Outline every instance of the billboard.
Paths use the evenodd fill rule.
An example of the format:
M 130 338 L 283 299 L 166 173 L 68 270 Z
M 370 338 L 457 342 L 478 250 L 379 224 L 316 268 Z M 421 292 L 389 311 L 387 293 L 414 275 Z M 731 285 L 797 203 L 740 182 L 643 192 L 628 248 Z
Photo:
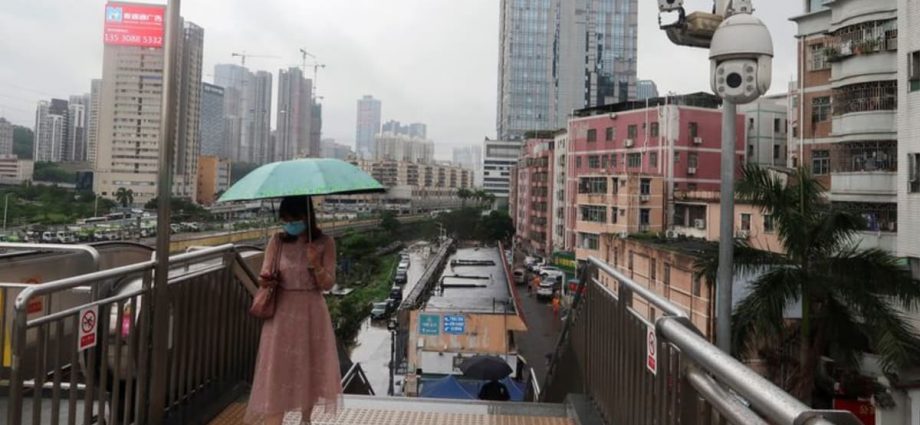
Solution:
M 165 25 L 164 20 L 165 6 L 111 2 L 106 5 L 105 14 L 104 41 L 106 45 L 114 45 L 159 48 L 163 47 Z

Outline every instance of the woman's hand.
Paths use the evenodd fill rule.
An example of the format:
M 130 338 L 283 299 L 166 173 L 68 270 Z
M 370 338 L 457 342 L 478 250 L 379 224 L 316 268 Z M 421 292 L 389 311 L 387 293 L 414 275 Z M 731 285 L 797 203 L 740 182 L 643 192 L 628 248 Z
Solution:
M 306 254 L 307 260 L 307 265 L 308 269 L 312 270 L 321 269 L 323 266 L 323 246 L 315 243 L 307 244 L 307 250 Z
M 278 285 L 280 281 L 280 276 L 276 275 L 269 275 L 263 274 L 259 276 L 259 283 L 258 281 L 260 287 L 273 287 Z

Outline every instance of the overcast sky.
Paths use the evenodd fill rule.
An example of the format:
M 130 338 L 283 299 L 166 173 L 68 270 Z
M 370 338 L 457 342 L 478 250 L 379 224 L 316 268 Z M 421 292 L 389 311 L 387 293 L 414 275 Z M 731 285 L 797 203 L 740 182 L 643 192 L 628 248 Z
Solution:
M 383 101 L 383 119 L 428 123 L 428 137 L 436 141 L 438 158 L 449 159 L 451 147 L 481 143 L 484 137 L 495 137 L 499 12 L 500 0 L 185 0 L 182 12 L 185 18 L 205 28 L 205 81 L 211 81 L 214 64 L 239 61 L 231 56 L 232 51 L 280 57 L 248 59 L 248 68 L 269 70 L 277 77 L 278 69 L 301 64 L 299 49 L 304 47 L 328 66 L 318 74 L 318 91 L 324 98 L 324 136 L 352 145 L 355 137 L 356 99 L 368 93 Z M 35 103 L 41 99 L 89 92 L 90 79 L 101 77 L 104 0 L 4 0 L 0 12 L 0 114 L 17 124 L 33 127 Z M 658 26 L 656 0 L 639 0 L 639 78 L 655 80 L 661 93 L 709 91 L 707 53 L 703 50 L 673 46 Z M 795 73 L 795 26 L 787 20 L 803 8 L 799 0 L 758 0 L 756 13 L 772 30 L 776 52 L 772 93 L 784 92 Z M 687 0 L 688 8 L 710 9 L 711 0 Z

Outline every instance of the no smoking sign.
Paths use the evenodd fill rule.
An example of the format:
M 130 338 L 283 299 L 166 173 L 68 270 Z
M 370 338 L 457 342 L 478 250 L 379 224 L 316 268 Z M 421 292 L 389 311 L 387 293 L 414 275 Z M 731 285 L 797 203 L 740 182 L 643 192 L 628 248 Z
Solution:
M 96 346 L 97 342 L 98 316 L 98 305 L 84 309 L 82 309 L 79 314 L 79 331 L 77 340 L 78 342 L 78 350 L 82 351 Z
M 653 375 L 657 375 L 657 338 L 654 326 L 649 326 L 647 329 L 647 368 Z

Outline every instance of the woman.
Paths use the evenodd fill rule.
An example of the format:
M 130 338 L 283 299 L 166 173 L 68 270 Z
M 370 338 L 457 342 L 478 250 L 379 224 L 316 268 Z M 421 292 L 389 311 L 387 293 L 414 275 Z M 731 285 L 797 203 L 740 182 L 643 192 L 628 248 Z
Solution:
M 276 309 L 273 317 L 265 321 L 263 325 L 253 386 L 244 422 L 270 425 L 281 424 L 287 412 L 302 412 L 302 423 L 309 423 L 314 405 L 321 405 L 326 413 L 334 413 L 340 404 L 342 388 L 335 338 L 329 314 L 322 292 L 334 286 L 336 275 L 336 252 L 334 240 L 322 233 L 318 228 L 310 197 L 284 197 L 279 210 L 284 230 L 273 236 L 267 246 L 260 277 L 262 285 L 276 285 Z

